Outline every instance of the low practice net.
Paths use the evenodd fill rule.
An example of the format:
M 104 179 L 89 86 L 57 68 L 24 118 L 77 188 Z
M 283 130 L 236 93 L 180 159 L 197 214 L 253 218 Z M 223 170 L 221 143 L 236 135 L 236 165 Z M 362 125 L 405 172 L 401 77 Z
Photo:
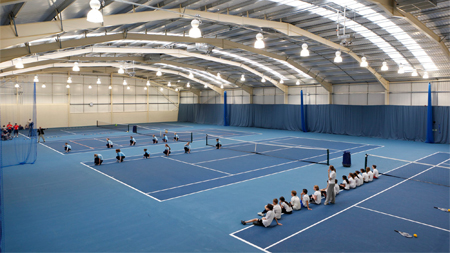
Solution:
M 193 142 L 193 133 L 191 132 L 184 132 L 180 131 L 176 132 L 174 131 L 170 131 L 167 129 L 162 130 L 160 129 L 155 129 L 147 127 L 140 125 L 135 125 L 136 127 L 137 128 L 132 131 L 136 130 L 135 133 L 142 135 L 151 136 L 155 135 L 156 137 L 161 138 L 165 135 L 166 135 L 169 140 L 174 140 L 175 135 L 178 135 L 178 141 L 185 142 Z
M 127 124 L 115 124 L 106 122 L 98 121 L 97 122 L 97 127 L 111 130 L 123 132 L 129 132 L 129 125 Z
M 436 159 L 431 158 L 426 160 L 412 161 L 375 155 L 371 154 L 366 154 L 365 161 L 365 166 L 372 169 L 374 164 L 381 175 L 402 179 L 442 186 L 450 187 L 450 161 L 440 157 L 436 157 Z M 448 158 L 450 159 L 450 154 Z
M 274 144 L 262 141 L 258 142 L 243 141 L 229 138 L 225 138 L 212 135 L 206 135 L 206 145 L 212 146 L 216 146 L 218 138 L 220 141 L 223 149 L 227 149 L 241 152 L 250 153 L 267 156 L 291 160 L 313 163 L 329 165 L 329 149 L 307 147 L 301 146 L 286 145 Z

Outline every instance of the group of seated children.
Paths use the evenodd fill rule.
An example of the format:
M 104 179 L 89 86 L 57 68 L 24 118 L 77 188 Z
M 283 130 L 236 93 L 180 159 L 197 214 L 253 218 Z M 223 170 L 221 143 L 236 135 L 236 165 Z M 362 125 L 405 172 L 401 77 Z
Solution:
M 5 126 L 4 124 L 1 130 L 1 139 L 4 140 L 10 140 L 14 138 L 12 137 L 18 137 L 19 131 L 20 130 L 24 128 L 16 123 L 13 126 L 10 122 Z
M 152 135 L 152 138 L 153 144 L 158 144 L 158 138 L 154 135 Z M 165 133 L 164 135 L 163 133 L 162 141 L 166 143 L 168 142 L 168 138 Z M 174 141 L 177 141 L 175 142 L 179 141 L 179 137 L 177 133 L 174 133 L 174 138 L 173 136 Z
M 291 201 L 287 203 L 282 195 L 279 199 L 273 199 L 273 203 L 265 205 L 265 210 L 257 214 L 261 216 L 266 216 L 260 219 L 256 218 L 247 221 L 241 220 L 241 224 L 245 225 L 252 222 L 254 225 L 267 227 L 271 225 L 274 218 L 278 226 L 283 224 L 279 223 L 282 214 L 292 214 L 292 210 L 301 210 L 302 207 L 312 210 L 309 203 L 319 205 L 321 204 L 322 196 L 326 198 L 326 192 L 327 188 L 323 189 L 320 189 L 318 185 L 314 185 L 314 192 L 312 195 L 308 195 L 308 190 L 303 188 L 301 195 L 301 200 L 297 195 L 297 193 L 294 189 L 291 193 Z M 379 174 L 378 170 L 376 169 L 376 165 L 372 165 L 373 170 L 372 172 L 368 166 L 365 170 L 361 168 L 361 174 L 358 170 L 354 173 L 349 173 L 349 177 L 343 175 L 343 182 L 339 186 L 337 179 L 336 181 L 334 191 L 336 195 L 339 194 L 339 190 L 342 189 L 349 190 L 361 185 L 365 182 L 370 182 L 378 178 Z M 327 182 L 327 186 L 328 188 L 328 180 Z

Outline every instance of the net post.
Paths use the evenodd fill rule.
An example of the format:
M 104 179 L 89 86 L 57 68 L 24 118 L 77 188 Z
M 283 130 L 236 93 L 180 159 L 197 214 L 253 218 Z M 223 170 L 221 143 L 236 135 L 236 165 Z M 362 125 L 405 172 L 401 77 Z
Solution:
M 193 141 L 193 133 L 191 132 L 190 136 L 191 134 L 191 144 Z
M 367 167 L 368 161 L 368 154 L 365 154 L 365 164 L 364 169 L 368 168 Z
M 329 165 L 329 149 L 327 149 L 327 165 Z
M 97 119 L 96 124 L 96 126 L 99 127 L 99 123 Z
M 208 144 L 208 134 L 206 134 L 206 147 Z

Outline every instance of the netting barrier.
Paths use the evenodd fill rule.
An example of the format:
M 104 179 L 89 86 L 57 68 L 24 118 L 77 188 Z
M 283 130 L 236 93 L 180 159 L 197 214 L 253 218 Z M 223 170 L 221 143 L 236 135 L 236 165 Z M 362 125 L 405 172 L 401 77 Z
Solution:
M 1 129 L 0 150 L 0 241 L 0 253 L 4 248 L 4 212 L 3 205 L 4 207 L 3 188 L 4 168 L 16 165 L 28 164 L 32 164 L 36 161 L 37 155 L 37 131 L 38 125 L 36 115 L 36 83 L 15 82 L 7 81 L 0 83 L 0 125 Z
M 136 133 L 141 135 L 152 136 L 154 135 L 159 138 L 162 138 L 165 134 L 169 140 L 173 140 L 175 136 L 175 134 L 178 135 L 178 141 L 185 142 L 193 142 L 193 134 L 192 132 L 180 131 L 170 131 L 166 129 L 164 129 L 164 130 L 151 128 L 140 125 L 136 125 Z

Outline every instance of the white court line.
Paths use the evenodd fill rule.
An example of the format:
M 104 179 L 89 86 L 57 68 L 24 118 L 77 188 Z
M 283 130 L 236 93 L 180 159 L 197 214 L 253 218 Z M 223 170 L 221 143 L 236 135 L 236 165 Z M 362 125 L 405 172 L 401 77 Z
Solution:
M 217 159 L 204 161 L 195 163 L 192 164 L 199 164 L 211 162 L 224 160 L 236 158 L 241 157 L 253 155 L 256 155 L 253 153 L 249 153 L 251 154 L 248 154 L 236 156 L 229 157 Z
M 31 138 L 21 133 L 18 134 L 21 135 L 28 139 L 29 139 Z
M 42 143 L 38 143 L 41 145 L 43 145 L 43 146 L 48 148 L 62 155 L 66 155 L 65 154 L 50 147 Z
M 73 135 L 79 135 L 77 133 L 69 132 L 71 131 L 60 130 L 60 131 L 72 134 Z
M 92 167 L 85 164 L 81 162 L 79 163 L 103 175 L 109 178 L 114 180 L 114 181 L 118 182 L 123 185 L 124 185 L 138 192 L 159 202 L 161 202 L 162 201 L 158 199 L 139 190 L 117 179 L 102 172 L 93 168 Z
M 155 191 L 148 193 L 153 193 L 165 191 L 183 187 L 196 184 L 212 181 L 228 177 L 244 174 L 251 172 L 257 171 L 270 168 L 284 165 L 297 162 L 299 161 L 291 161 L 285 163 L 273 165 L 265 167 L 247 171 L 242 172 L 221 177 L 209 179 L 201 181 L 191 183 L 183 185 L 173 187 Z M 299 168 L 301 167 L 296 167 Z
M 312 138 L 301 137 L 293 136 L 293 138 L 309 139 L 313 140 L 326 141 L 334 142 L 345 143 L 355 144 L 362 145 L 360 144 L 368 145 L 372 145 L 377 146 L 379 145 L 371 144 L 358 143 L 352 142 L 341 141 L 335 140 L 327 140 Z
M 234 235 L 235 234 L 231 234 L 229 235 L 245 243 L 258 249 L 264 252 L 269 253 L 270 253 L 270 252 L 260 247 L 245 240 L 241 238 Z
M 232 174 L 217 170 L 202 166 L 194 164 L 179 160 L 171 158 L 167 156 L 164 157 L 164 158 L 175 161 L 186 164 L 193 166 L 198 167 L 209 170 L 224 174 L 231 175 L 232 175 Z
M 354 206 L 357 208 L 358 208 L 370 211 L 381 214 L 392 217 L 408 221 L 422 225 L 437 229 L 447 232 L 450 232 L 450 230 L 438 227 L 424 223 L 409 219 L 401 217 L 375 210 L 359 206 Z
M 162 200 L 162 202 L 187 196 L 203 192 L 228 186 L 245 182 L 261 178 L 290 171 L 309 166 L 315 165 L 316 164 L 312 163 L 311 164 L 298 167 L 274 173 L 261 176 L 245 180 L 232 183 L 220 186 L 207 189 L 179 196 L 167 199 Z M 370 150 L 377 149 L 385 146 L 379 146 L 372 149 L 368 149 Z M 369 150 L 365 150 L 363 151 L 353 153 L 356 154 L 367 151 Z M 337 159 L 339 158 L 335 158 L 333 159 L 329 159 L 332 160 Z M 291 161 L 294 162 L 300 162 L 298 161 Z M 244 172 L 241 174 L 246 173 L 248 172 Z M 280 165 L 282 164 L 277 164 Z
M 435 167 L 436 166 L 433 166 L 402 181 L 371 196 L 361 201 L 342 210 L 334 214 L 315 223 L 283 239 L 278 241 L 279 242 L 274 243 L 269 246 L 265 248 L 266 250 L 284 241 L 301 233 L 323 222 L 356 206 L 362 203 L 391 189 L 403 183 L 428 171 Z

